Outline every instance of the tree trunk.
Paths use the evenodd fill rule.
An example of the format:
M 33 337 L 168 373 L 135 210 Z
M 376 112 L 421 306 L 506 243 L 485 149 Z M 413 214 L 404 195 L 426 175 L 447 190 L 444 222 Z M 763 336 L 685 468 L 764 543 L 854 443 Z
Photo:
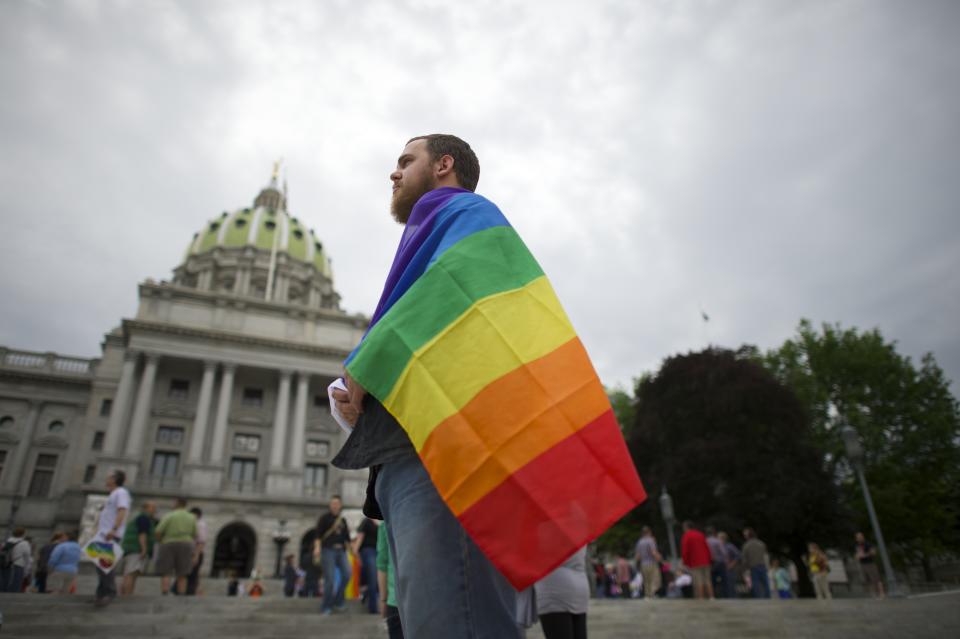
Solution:
M 926 552 L 921 552 L 921 560 L 926 582 L 932 582 L 936 581 L 936 580 L 930 558 Z
M 807 550 L 806 543 L 802 542 L 795 542 L 791 544 L 791 553 L 790 558 L 795 563 L 798 577 L 797 592 L 797 596 L 810 598 L 815 596 L 815 592 L 804 558 Z

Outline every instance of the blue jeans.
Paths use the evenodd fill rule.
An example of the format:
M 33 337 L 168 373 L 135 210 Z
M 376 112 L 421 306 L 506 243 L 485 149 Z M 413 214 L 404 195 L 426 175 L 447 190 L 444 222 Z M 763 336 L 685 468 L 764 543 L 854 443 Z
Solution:
M 116 572 L 116 568 L 112 571 L 108 572 L 102 571 L 97 567 L 98 583 L 96 591 L 96 597 L 99 598 L 111 599 L 117 597 L 117 590 L 115 582 Z
M 12 565 L 8 568 L 0 569 L 0 592 L 8 592 L 17 593 L 21 592 L 21 588 L 24 574 L 24 568 L 16 565 Z
M 711 563 L 711 579 L 715 598 L 724 598 L 728 597 L 729 588 L 727 582 L 727 570 L 725 563 Z
M 770 598 L 770 593 L 768 575 L 766 567 L 761 565 L 750 567 L 752 596 L 754 598 Z
M 521 637 L 515 619 L 517 592 L 477 547 L 440 497 L 419 458 L 412 454 L 384 464 L 376 480 L 376 497 L 385 519 L 389 524 L 388 539 L 395 564 L 396 595 L 404 636 L 420 639 L 508 639 Z
M 379 613 L 379 598 L 376 561 L 377 555 L 376 547 L 367 547 L 360 550 L 361 569 L 365 577 L 366 583 L 367 608 L 369 613 L 375 614 Z
M 322 609 L 326 611 L 335 607 L 339 608 L 344 606 L 344 593 L 351 576 L 351 569 L 348 562 L 345 549 L 321 548 L 321 561 L 323 581 L 323 596 Z M 334 587 L 337 577 L 336 573 L 338 569 L 340 573 L 335 592 Z

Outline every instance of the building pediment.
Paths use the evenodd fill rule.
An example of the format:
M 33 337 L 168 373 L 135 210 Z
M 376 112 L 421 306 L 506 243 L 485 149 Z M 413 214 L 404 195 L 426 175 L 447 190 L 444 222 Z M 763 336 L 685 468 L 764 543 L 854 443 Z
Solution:
M 162 404 L 154 408 L 153 413 L 157 416 L 181 418 L 187 419 L 193 417 L 193 412 L 183 406 L 178 404 L 166 403 L 167 404 Z
M 261 425 L 265 425 L 268 423 L 267 418 L 263 413 L 251 411 L 237 411 L 232 413 L 230 417 L 231 421 L 244 424 Z
M 45 435 L 35 440 L 35 445 L 47 448 L 67 449 L 69 445 L 65 438 L 57 435 Z

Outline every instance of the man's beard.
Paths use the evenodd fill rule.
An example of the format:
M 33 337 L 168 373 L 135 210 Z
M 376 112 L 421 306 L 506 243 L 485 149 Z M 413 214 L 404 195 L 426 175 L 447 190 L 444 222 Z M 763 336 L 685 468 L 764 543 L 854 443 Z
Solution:
M 391 203 L 391 214 L 396 221 L 401 224 L 406 224 L 417 201 L 426 193 L 436 187 L 433 178 L 429 171 L 425 171 L 413 181 L 402 182 L 400 188 L 393 192 Z

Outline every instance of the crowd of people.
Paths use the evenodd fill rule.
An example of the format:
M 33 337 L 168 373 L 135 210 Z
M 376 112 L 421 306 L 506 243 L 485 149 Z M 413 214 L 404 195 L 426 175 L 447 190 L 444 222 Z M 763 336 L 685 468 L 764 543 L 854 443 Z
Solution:
M 96 564 L 98 581 L 95 604 L 104 607 L 117 596 L 134 594 L 138 576 L 145 574 L 150 563 L 155 558 L 155 573 L 161 576 L 161 593 L 166 594 L 196 595 L 201 592 L 200 571 L 207 539 L 207 528 L 199 508 L 186 509 L 186 500 L 177 498 L 174 509 L 157 522 L 155 502 L 144 501 L 135 515 L 129 516 L 132 501 L 129 491 L 124 487 L 125 473 L 117 469 L 108 476 L 106 483 L 109 494 L 98 515 L 95 531 L 90 541 L 114 544 L 120 546 L 120 560 L 109 566 Z M 78 540 L 79 531 L 55 532 L 49 542 L 37 549 L 23 527 L 18 527 L 0 549 L 0 591 L 69 594 L 76 592 L 76 580 L 83 551 Z M 119 590 L 116 585 L 117 575 L 122 579 Z
M 771 554 L 754 529 L 747 527 L 742 532 L 744 543 L 739 547 L 733 543 L 727 533 L 708 526 L 701 530 L 689 520 L 683 523 L 678 565 L 672 565 L 662 554 L 649 526 L 644 526 L 635 547 L 633 563 L 621 555 L 608 562 L 596 561 L 593 565 L 595 592 L 598 597 L 651 597 L 708 599 L 745 597 L 790 599 L 795 597 L 798 577 L 795 563 L 789 557 Z M 856 532 L 853 551 L 865 589 L 875 597 L 884 597 L 884 590 L 877 566 L 877 551 L 861 532 Z M 810 542 L 802 559 L 818 599 L 832 599 L 830 585 L 830 560 L 818 543 Z

